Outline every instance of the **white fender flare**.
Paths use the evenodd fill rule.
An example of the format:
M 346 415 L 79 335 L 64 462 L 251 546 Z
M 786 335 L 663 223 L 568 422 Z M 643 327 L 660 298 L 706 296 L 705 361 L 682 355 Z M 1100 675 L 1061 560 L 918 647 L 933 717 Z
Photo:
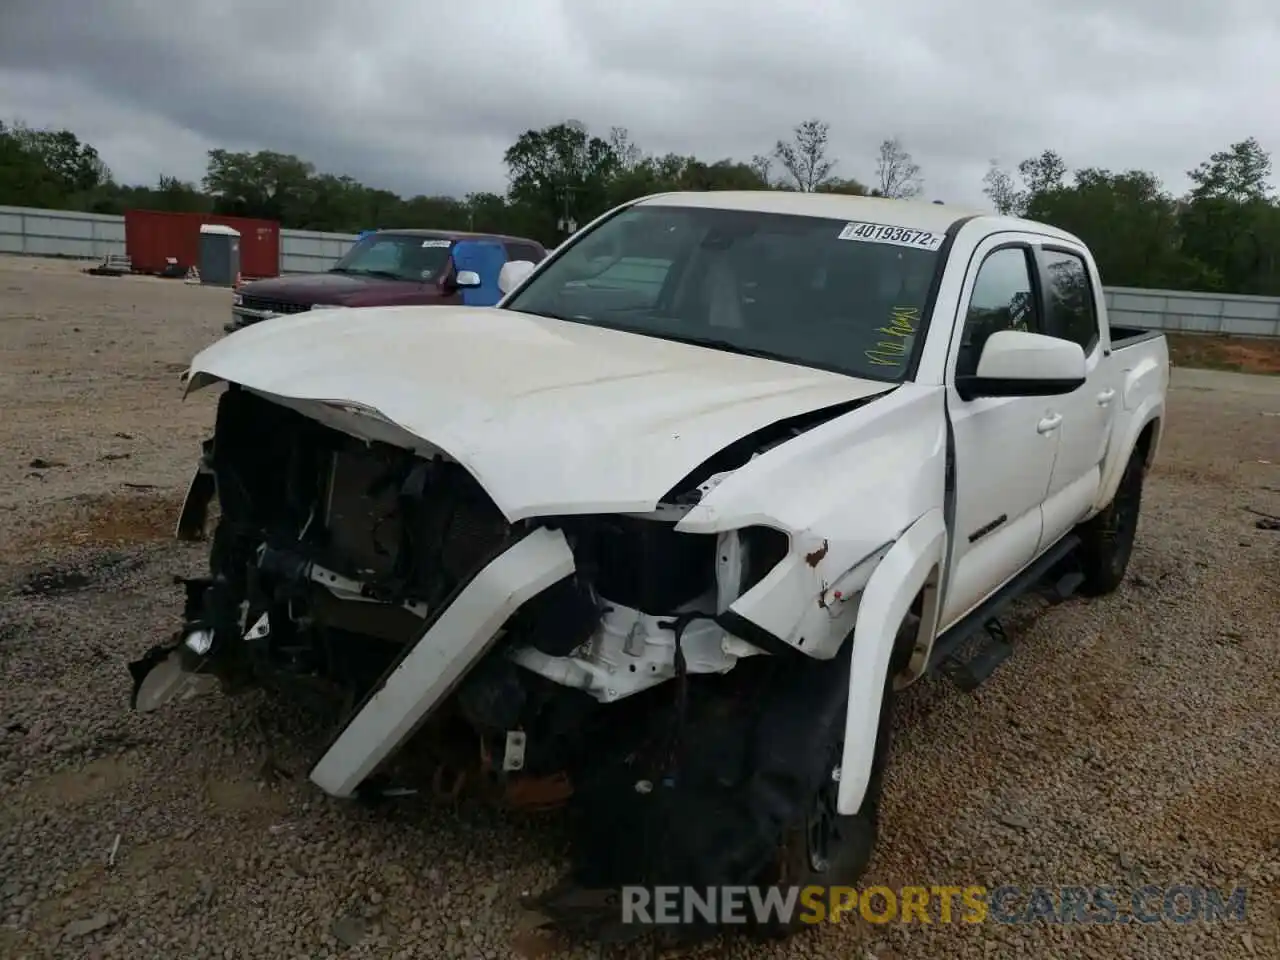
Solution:
M 943 511 L 937 507 L 920 516 L 892 546 L 872 574 L 861 596 L 852 642 L 848 699 L 837 807 L 839 815 L 855 815 L 863 802 L 871 775 L 883 691 L 897 633 L 916 596 L 925 585 L 933 569 L 944 561 L 948 539 Z
M 1160 397 L 1152 397 L 1140 406 L 1130 421 L 1124 437 L 1118 439 L 1113 437 L 1114 446 L 1105 463 L 1106 471 L 1101 482 L 1095 510 L 1105 509 L 1115 497 L 1127 466 L 1141 434 L 1153 421 L 1157 421 L 1156 432 L 1148 453 L 1148 464 L 1154 459 L 1163 433 L 1164 404 Z

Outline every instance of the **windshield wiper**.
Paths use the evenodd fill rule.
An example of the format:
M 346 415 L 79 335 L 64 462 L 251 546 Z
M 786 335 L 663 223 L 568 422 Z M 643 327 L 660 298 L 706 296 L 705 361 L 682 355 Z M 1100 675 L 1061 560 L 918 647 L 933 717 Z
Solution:
M 518 308 L 508 308 L 516 312 L 548 319 L 555 320 L 568 321 L 577 318 L 571 318 L 549 311 Z
M 796 357 L 772 351 L 749 347 L 721 339 L 662 333 L 654 331 L 635 331 L 673 341 L 741 355 L 773 360 L 794 364 L 799 362 Z

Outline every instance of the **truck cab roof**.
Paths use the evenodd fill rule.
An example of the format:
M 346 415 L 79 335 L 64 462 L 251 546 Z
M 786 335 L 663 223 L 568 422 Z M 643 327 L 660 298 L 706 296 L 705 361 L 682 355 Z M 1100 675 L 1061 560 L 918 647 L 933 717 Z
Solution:
M 1083 243 L 1078 237 L 1050 225 L 1022 218 L 1002 215 L 968 206 L 917 200 L 907 200 L 828 193 L 808 193 L 774 190 L 750 191 L 676 192 L 652 195 L 637 201 L 636 206 L 677 206 L 853 220 L 858 222 L 891 224 L 916 230 L 945 233 L 965 222 L 978 221 L 987 232 L 1022 231 L 1057 237 L 1078 244 Z

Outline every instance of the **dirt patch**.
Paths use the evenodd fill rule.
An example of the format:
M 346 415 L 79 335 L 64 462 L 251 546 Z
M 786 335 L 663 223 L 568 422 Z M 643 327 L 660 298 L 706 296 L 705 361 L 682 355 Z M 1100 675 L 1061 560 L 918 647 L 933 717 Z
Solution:
M 32 785 L 28 794 L 56 806 L 79 806 L 93 801 L 104 795 L 112 793 L 133 777 L 134 772 L 128 760 L 111 757 L 105 757 L 93 761 L 76 770 L 65 770 L 54 773 Z
M 34 572 L 25 579 L 17 592 L 22 596 L 46 596 L 75 591 L 87 587 L 92 582 L 88 575 L 81 571 L 65 568 L 51 567 Z
M 1280 375 L 1280 338 L 1254 338 L 1175 333 L 1165 335 L 1169 345 L 1171 361 L 1177 366 L 1233 371 L 1244 373 Z
M 246 779 L 226 779 L 222 777 L 208 780 L 206 785 L 207 797 L 219 812 L 228 812 L 280 814 L 288 811 L 288 799 L 282 794 L 274 791 L 261 781 Z
M 20 545 L 103 546 L 133 546 L 172 539 L 183 498 L 171 493 L 128 492 L 128 493 L 84 496 L 61 502 L 38 528 L 20 539 Z
M 70 562 L 39 568 L 22 577 L 16 592 L 19 597 L 34 598 L 59 597 L 85 590 L 97 584 L 102 579 L 138 568 L 143 561 L 136 556 L 118 551 L 101 551 Z

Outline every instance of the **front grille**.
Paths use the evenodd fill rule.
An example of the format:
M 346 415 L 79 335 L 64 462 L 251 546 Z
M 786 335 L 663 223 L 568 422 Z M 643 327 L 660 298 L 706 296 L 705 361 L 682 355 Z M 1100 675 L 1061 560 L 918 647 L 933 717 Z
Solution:
M 293 314 L 310 310 L 311 304 L 291 302 L 275 299 L 251 296 L 243 296 L 241 306 L 247 309 L 263 311 L 278 314 Z

